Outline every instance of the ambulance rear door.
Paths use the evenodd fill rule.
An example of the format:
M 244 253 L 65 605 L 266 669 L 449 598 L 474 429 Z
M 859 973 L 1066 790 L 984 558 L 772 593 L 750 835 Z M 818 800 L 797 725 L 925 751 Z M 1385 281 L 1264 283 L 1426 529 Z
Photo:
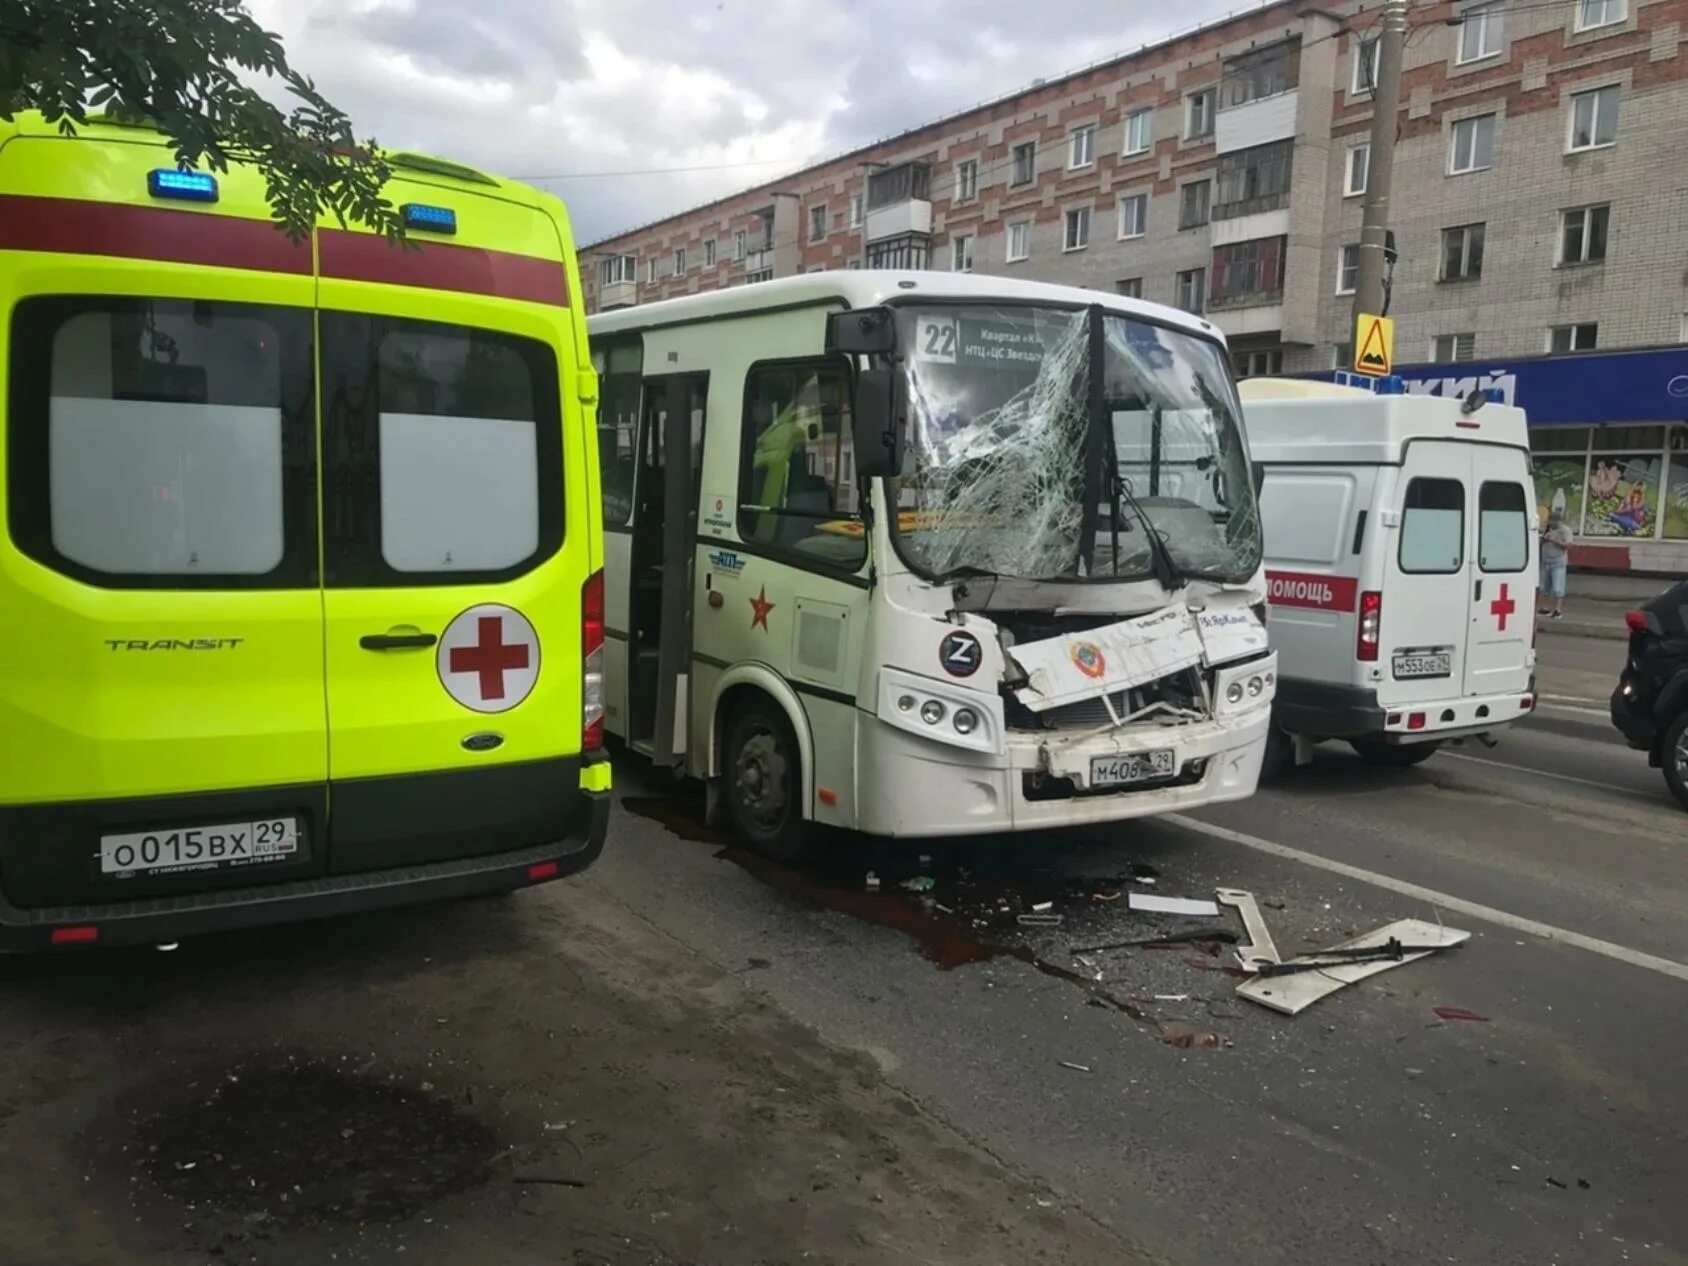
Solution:
M 1464 689 L 1473 564 L 1471 519 L 1472 444 L 1439 440 L 1413 440 L 1406 445 L 1401 468 L 1397 469 L 1391 516 L 1399 522 L 1385 560 L 1377 654 L 1380 702 L 1386 709 L 1460 696 Z
M 165 147 L 110 142 L 98 126 L 78 140 L 22 137 L 0 149 L 0 454 L 0 884 L 14 907 L 100 905 L 318 875 L 326 813 L 326 741 L 317 527 L 310 249 L 290 246 L 270 223 L 261 178 L 240 168 L 224 173 L 217 205 L 163 201 L 148 194 L 148 169 L 171 164 Z
M 333 835 L 329 869 L 345 873 L 506 851 L 560 836 L 581 805 L 583 588 L 589 573 L 590 450 L 575 391 L 574 339 L 556 228 L 535 208 L 410 181 L 394 181 L 390 198 L 456 208 L 457 233 L 448 241 L 417 233 L 422 250 L 400 252 L 368 234 L 319 229 L 326 647 Z
M 1477 507 L 1472 529 L 1472 563 L 1464 692 L 1468 695 L 1514 694 L 1529 690 L 1536 587 L 1536 535 L 1532 528 L 1533 487 L 1525 454 L 1518 449 L 1490 444 L 1473 444 L 1471 450 L 1473 499 Z

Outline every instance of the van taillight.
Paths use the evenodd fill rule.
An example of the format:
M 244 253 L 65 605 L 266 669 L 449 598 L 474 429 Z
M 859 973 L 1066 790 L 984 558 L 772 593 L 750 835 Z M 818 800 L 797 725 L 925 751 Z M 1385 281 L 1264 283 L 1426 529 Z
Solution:
M 1361 661 L 1376 661 L 1379 655 L 1382 594 L 1377 591 L 1363 591 L 1359 597 L 1359 614 L 1356 649 L 1356 658 Z
M 583 728 L 582 751 L 594 751 L 602 748 L 604 740 L 604 697 L 603 672 L 605 629 L 605 598 L 604 575 L 600 569 L 590 576 L 583 587 L 582 612 L 583 686 Z

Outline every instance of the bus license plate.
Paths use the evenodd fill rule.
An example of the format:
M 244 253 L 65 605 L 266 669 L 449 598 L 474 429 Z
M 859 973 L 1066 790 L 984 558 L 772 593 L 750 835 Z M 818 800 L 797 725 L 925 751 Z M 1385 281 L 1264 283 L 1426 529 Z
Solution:
M 283 817 L 253 821 L 109 835 L 101 837 L 100 870 L 104 876 L 128 877 L 140 874 L 214 870 L 284 862 L 298 856 L 301 844 L 298 817 Z
M 1159 749 L 1140 753 L 1091 758 L 1090 783 L 1092 787 L 1129 784 L 1172 777 L 1176 772 L 1175 749 Z
M 1397 679 L 1451 677 L 1451 652 L 1443 650 L 1427 651 L 1397 652 L 1392 657 L 1393 676 Z

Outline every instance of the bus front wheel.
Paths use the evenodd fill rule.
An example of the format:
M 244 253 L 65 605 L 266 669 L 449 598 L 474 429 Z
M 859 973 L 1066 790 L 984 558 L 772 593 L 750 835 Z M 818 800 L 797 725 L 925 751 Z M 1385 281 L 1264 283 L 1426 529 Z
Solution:
M 754 851 L 773 860 L 795 864 L 807 859 L 811 842 L 810 824 L 803 817 L 801 801 L 803 777 L 796 741 L 786 717 L 775 705 L 763 699 L 750 700 L 733 711 L 727 727 L 723 776 L 725 808 L 735 832 Z

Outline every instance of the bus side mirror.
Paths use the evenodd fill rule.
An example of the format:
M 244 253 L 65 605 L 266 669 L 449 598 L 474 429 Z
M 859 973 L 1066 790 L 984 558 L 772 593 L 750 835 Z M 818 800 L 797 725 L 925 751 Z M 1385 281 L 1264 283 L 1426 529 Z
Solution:
M 826 350 L 833 353 L 859 355 L 891 354 L 896 349 L 896 329 L 893 315 L 888 307 L 876 307 L 829 313 L 826 329 Z
M 859 476 L 867 478 L 899 475 L 902 469 L 904 440 L 902 374 L 892 368 L 873 368 L 861 372 L 856 379 L 853 419 L 853 441 L 856 469 Z

